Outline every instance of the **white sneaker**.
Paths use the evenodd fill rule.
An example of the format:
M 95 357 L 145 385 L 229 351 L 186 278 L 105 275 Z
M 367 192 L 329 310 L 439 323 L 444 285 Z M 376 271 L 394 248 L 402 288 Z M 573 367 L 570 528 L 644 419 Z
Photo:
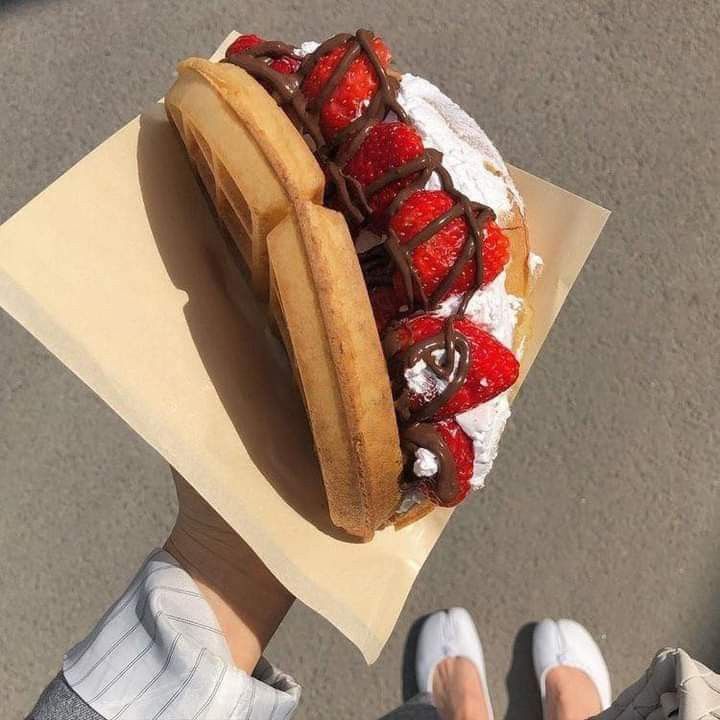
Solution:
M 566 619 L 555 620 L 545 619 L 536 626 L 533 636 L 533 658 L 535 671 L 545 711 L 546 678 L 549 671 L 558 666 L 567 666 L 577 668 L 585 672 L 597 687 L 603 711 L 610 706 L 612 697 L 609 673 L 601 651 L 594 639 L 584 627 L 575 621 Z
M 469 659 L 476 667 L 481 678 L 489 720 L 493 720 L 493 712 L 488 691 L 484 658 L 482 647 L 474 622 L 466 609 L 457 607 L 435 612 L 426 619 L 419 634 L 416 658 L 416 677 L 419 690 L 432 693 L 433 674 L 436 667 L 444 658 L 461 657 Z

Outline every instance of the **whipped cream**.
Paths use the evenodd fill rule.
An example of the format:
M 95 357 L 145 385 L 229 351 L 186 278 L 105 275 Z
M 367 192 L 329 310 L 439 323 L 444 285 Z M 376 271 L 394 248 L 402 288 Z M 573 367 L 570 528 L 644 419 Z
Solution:
M 480 202 L 494 209 L 500 225 L 509 219 L 515 207 L 523 208 L 522 200 L 499 153 L 483 131 L 469 115 L 427 80 L 406 73 L 401 80 L 398 100 L 422 138 L 425 145 L 443 152 L 443 165 L 448 171 L 456 187 L 474 201 Z M 510 413 L 509 395 L 507 391 L 489 401 L 458 415 L 454 418 L 472 441 L 474 449 L 474 465 L 471 486 L 476 489 L 482 487 L 496 457 L 501 436 Z M 489 284 L 474 293 L 467 306 L 466 316 L 491 334 L 508 348 L 512 349 L 514 331 L 523 301 L 505 291 L 506 273 L 502 273 Z M 422 360 L 404 373 L 408 386 L 414 393 L 433 396 L 447 384 L 437 377 Z M 456 310 L 462 296 L 454 295 L 445 300 L 435 312 L 445 318 Z M 533 275 L 539 272 L 543 262 L 536 254 L 528 257 L 528 266 Z M 430 465 L 420 462 L 416 453 L 414 471 L 419 475 L 418 470 L 425 472 Z M 440 189 L 439 181 L 431 177 L 427 189 Z
M 443 165 L 449 172 L 457 189 L 474 201 L 481 202 L 494 210 L 501 225 L 509 216 L 515 203 L 522 210 L 522 200 L 499 153 L 484 132 L 468 114 L 429 81 L 408 73 L 402 76 L 398 97 L 399 102 L 420 134 L 426 147 L 437 149 L 443 153 Z M 427 189 L 440 189 L 439 182 L 433 177 Z
M 482 327 L 507 347 L 512 350 L 514 328 L 517 323 L 517 318 L 523 304 L 522 299 L 508 293 L 505 288 L 506 280 L 506 272 L 502 271 L 493 281 L 483 288 L 475 292 L 471 298 L 466 309 L 465 315 L 476 324 Z M 443 317 L 447 317 L 457 309 L 462 299 L 461 295 L 452 295 L 442 302 L 435 312 Z
M 453 379 L 460 362 L 460 353 L 455 351 L 452 371 L 447 379 L 439 377 L 428 366 L 425 361 L 421 359 L 405 371 L 404 376 L 408 387 L 413 393 L 422 397 L 426 400 L 430 400 L 438 394 L 442 392 Z M 438 349 L 431 353 L 433 360 L 440 366 L 444 366 L 446 354 L 445 350 Z
M 523 209 L 522 199 L 498 151 L 474 119 L 429 81 L 408 73 L 402 76 L 397 99 L 427 146 L 443 152 L 443 164 L 450 174 L 456 188 L 472 199 L 490 207 L 495 211 L 500 226 L 510 219 L 515 208 Z M 498 452 L 499 441 L 510 413 L 508 391 L 454 418 L 471 439 L 474 447 L 474 469 L 471 481 L 473 488 L 481 488 Z M 502 272 L 492 283 L 474 293 L 467 306 L 466 316 L 512 350 L 514 331 L 523 300 L 508 293 L 505 288 L 506 273 Z M 429 398 L 444 390 L 448 382 L 438 376 L 421 360 L 405 372 L 405 379 L 411 391 Z M 417 448 L 413 468 L 417 477 L 431 477 L 438 472 L 438 457 L 427 448 Z M 445 300 L 435 312 L 445 318 L 456 309 L 462 298 L 458 294 Z M 399 512 L 404 512 L 423 499 L 422 493 L 415 491 L 404 496 Z M 531 275 L 536 278 L 542 268 L 542 258 L 530 252 L 527 263 Z M 311 41 L 301 44 L 298 54 L 304 56 L 314 51 L 319 44 Z M 437 177 L 431 177 L 426 189 L 441 189 Z M 443 361 L 444 351 L 436 351 L 434 359 Z M 391 114 L 386 120 L 395 119 Z
M 431 477 L 438 473 L 439 467 L 438 457 L 431 451 L 425 448 L 418 447 L 415 452 L 415 461 L 413 467 L 414 474 L 419 477 Z
M 527 262 L 528 268 L 531 276 L 536 279 L 542 272 L 544 264 L 542 257 L 530 251 L 528 255 Z
M 421 397 L 426 401 L 431 399 L 444 390 L 448 383 L 444 379 L 440 378 L 429 368 L 424 360 L 420 360 L 412 366 L 406 369 L 404 375 L 407 386 L 412 393 Z
M 313 41 L 306 41 L 301 44 L 299 48 L 296 48 L 296 54 L 300 57 L 304 57 L 314 52 L 320 45 L 320 43 Z
M 424 493 L 418 488 L 414 488 L 404 493 L 396 512 L 401 515 L 407 512 L 417 505 L 423 502 L 427 499 Z
M 511 414 L 507 390 L 489 401 L 456 416 L 456 421 L 473 442 L 474 452 L 474 464 L 471 484 L 474 489 L 478 489 L 484 486 L 485 479 L 490 470 L 497 455 L 500 439 L 506 423 Z

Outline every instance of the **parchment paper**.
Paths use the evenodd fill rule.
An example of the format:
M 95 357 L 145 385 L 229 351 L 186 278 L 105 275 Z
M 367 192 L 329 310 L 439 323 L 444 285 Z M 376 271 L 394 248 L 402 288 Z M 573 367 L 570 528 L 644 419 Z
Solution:
M 441 509 L 402 531 L 384 530 L 368 544 L 354 542 L 331 526 L 305 414 L 282 349 L 266 328 L 263 311 L 243 285 L 238 287 L 247 312 L 240 314 L 225 292 L 215 256 L 207 248 L 219 245 L 219 231 L 160 103 L 113 135 L 0 227 L 0 304 L 173 465 L 228 520 L 292 594 L 336 625 L 373 663 L 389 636 L 417 574 L 450 517 Z M 511 170 L 527 205 L 532 249 L 543 256 L 546 265 L 535 289 L 535 330 L 523 360 L 524 379 L 610 212 L 520 170 Z

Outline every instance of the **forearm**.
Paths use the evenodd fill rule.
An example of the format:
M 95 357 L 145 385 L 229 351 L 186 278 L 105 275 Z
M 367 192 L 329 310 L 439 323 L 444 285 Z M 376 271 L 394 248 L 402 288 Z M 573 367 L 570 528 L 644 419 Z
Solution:
M 174 472 L 179 504 L 178 518 L 164 549 L 152 552 L 126 590 L 85 638 L 66 654 L 61 675 L 47 689 L 36 706 L 36 718 L 107 718 L 121 715 L 128 720 L 143 720 L 169 713 L 176 717 L 212 716 L 221 719 L 244 716 L 250 720 L 287 718 L 297 705 L 301 689 L 293 679 L 260 659 L 263 651 L 294 599 L 266 568 L 254 552 L 184 479 Z M 71 704 L 80 710 L 64 712 Z
M 31 717 L 66 719 L 112 718 L 122 713 L 124 720 L 143 720 L 164 714 L 180 717 L 210 716 L 219 720 L 242 717 L 252 720 L 283 720 L 296 708 L 301 690 L 292 678 L 273 667 L 259 655 L 291 603 L 290 595 L 274 580 L 250 549 L 222 523 L 209 514 L 205 524 L 199 514 L 183 512 L 165 550 L 152 551 L 128 586 L 85 638 L 66 653 L 61 673 L 41 697 Z M 205 536 L 184 529 L 200 522 L 206 526 Z
M 212 609 L 222 630 L 236 666 L 251 673 L 267 644 L 295 599 L 273 576 L 250 548 L 235 535 L 225 538 L 225 531 L 215 528 L 209 533 L 206 527 L 200 533 L 193 522 L 178 521 L 164 547 L 192 577 Z

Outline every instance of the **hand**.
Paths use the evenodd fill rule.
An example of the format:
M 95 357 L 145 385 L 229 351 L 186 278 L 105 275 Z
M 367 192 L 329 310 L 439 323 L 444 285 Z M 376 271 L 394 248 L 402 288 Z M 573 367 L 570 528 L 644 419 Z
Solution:
M 220 627 L 224 633 L 235 663 L 240 668 L 251 673 L 266 646 L 294 600 L 293 596 L 277 581 L 252 550 L 188 483 L 173 469 L 179 506 L 177 521 L 164 547 L 193 578 L 215 613 Z

